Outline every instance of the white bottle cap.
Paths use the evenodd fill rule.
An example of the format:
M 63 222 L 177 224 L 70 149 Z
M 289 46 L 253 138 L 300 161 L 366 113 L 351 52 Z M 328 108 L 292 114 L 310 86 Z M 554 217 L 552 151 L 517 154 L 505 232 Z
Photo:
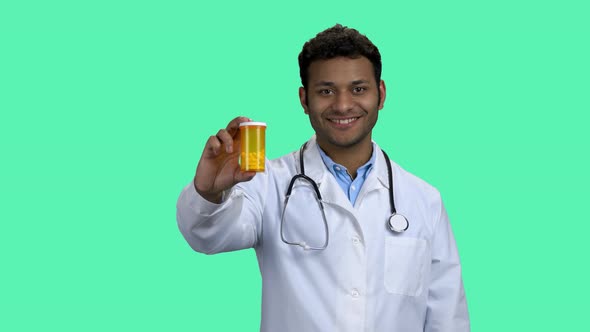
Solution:
M 243 122 L 239 124 L 239 127 L 246 126 L 261 126 L 265 127 L 268 125 L 264 122 Z

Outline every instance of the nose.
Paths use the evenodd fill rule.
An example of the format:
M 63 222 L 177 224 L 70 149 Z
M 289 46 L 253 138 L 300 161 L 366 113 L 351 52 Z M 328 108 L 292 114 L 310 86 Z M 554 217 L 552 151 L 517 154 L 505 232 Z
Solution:
M 353 98 L 350 93 L 344 92 L 342 93 L 338 93 L 335 98 L 334 101 L 333 105 L 333 109 L 340 112 L 346 112 L 352 109 L 354 104 L 354 102 Z

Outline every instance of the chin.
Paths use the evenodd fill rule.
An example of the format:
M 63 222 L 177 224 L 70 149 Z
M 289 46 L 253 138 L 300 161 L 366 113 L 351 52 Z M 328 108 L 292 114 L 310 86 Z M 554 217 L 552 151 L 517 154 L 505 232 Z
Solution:
M 349 148 L 357 145 L 362 142 L 362 138 L 356 138 L 358 139 L 352 138 L 344 138 L 340 139 L 332 138 L 328 138 L 327 142 L 332 145 L 341 148 Z

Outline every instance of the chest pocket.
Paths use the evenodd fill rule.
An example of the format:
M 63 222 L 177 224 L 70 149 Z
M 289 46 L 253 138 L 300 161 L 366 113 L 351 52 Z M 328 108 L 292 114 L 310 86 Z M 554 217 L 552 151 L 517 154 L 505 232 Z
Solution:
M 429 247 L 427 241 L 423 239 L 400 237 L 387 237 L 385 245 L 384 286 L 388 292 L 408 296 L 420 296 L 424 288 L 426 269 L 429 257 Z

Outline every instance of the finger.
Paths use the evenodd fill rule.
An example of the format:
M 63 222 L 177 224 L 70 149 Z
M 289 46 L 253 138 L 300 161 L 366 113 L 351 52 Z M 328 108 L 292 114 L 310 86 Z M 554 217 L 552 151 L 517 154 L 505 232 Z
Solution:
M 227 131 L 233 138 L 239 130 L 239 124 L 244 122 L 248 122 L 253 121 L 249 118 L 241 116 L 234 118 L 231 122 L 230 122 L 226 128 Z
M 219 153 L 221 147 L 221 143 L 217 136 L 210 136 L 205 146 L 205 152 L 209 152 L 212 156 L 217 156 Z
M 233 149 L 233 139 L 231 135 L 224 129 L 220 129 L 217 134 L 216 136 L 221 142 L 225 147 L 226 152 L 228 153 L 232 153 Z

